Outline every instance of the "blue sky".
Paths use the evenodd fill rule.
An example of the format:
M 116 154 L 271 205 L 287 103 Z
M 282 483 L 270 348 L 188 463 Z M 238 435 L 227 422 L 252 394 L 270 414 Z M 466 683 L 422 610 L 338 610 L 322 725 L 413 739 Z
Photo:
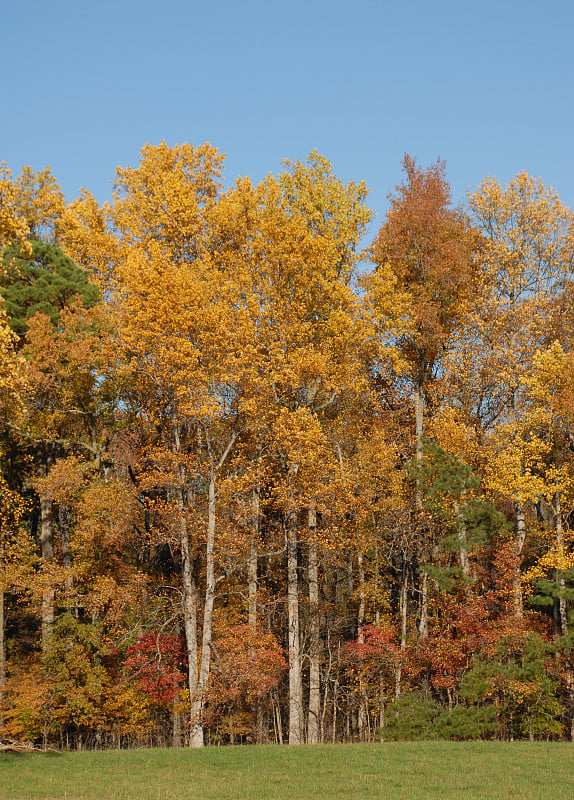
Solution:
M 71 200 L 84 185 L 101 201 L 109 198 L 115 166 L 135 165 L 144 143 L 209 142 L 227 154 L 226 176 L 229 184 L 240 174 L 256 180 L 280 170 L 282 158 L 303 159 L 315 147 L 332 161 L 336 173 L 346 180 L 365 179 L 371 191 L 369 204 L 378 212 L 370 231 L 374 235 L 387 205 L 386 195 L 401 179 L 400 160 L 407 151 L 424 165 L 445 158 L 455 201 L 459 201 L 489 173 L 505 182 L 523 168 L 557 190 L 564 202 L 574 207 L 574 6 L 572 0 L 517 1 L 389 0 L 215 0 L 211 1 L 86 0 L 6 0 L 0 7 L 1 77 L 0 156 L 16 174 L 24 163 L 36 169 L 49 165 Z

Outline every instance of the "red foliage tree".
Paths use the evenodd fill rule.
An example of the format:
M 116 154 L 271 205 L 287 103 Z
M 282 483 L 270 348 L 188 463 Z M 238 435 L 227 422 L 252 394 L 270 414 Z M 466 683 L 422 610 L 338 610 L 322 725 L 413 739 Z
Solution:
M 185 646 L 182 637 L 173 635 L 162 635 L 158 633 L 149 633 L 142 636 L 128 649 L 125 664 L 126 670 L 133 676 L 137 687 L 148 695 L 153 702 L 159 705 L 165 705 L 172 704 L 185 679 Z

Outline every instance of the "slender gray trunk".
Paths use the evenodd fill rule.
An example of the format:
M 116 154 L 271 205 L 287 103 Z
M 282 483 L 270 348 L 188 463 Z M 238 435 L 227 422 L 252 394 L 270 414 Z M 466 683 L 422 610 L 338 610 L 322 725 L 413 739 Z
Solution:
M 420 605 L 420 616 L 418 630 L 419 635 L 422 639 L 428 636 L 428 594 L 429 578 L 428 573 L 423 566 L 421 573 Z
M 283 743 L 283 729 L 282 724 L 281 709 L 279 701 L 273 693 L 272 697 L 273 713 L 274 722 L 276 733 L 276 742 L 282 745 Z
M 332 743 L 336 743 L 337 720 L 338 704 L 338 690 L 339 678 L 338 671 L 334 682 L 333 693 L 333 709 L 332 718 L 331 735 L 331 739 Z
M 72 562 L 71 543 L 70 532 L 70 527 L 72 516 L 72 509 L 67 503 L 60 503 L 58 507 L 58 525 L 60 530 L 62 547 L 62 561 L 65 572 L 65 589 L 68 596 L 73 592 Z
M 366 601 L 365 592 L 365 576 L 363 558 L 363 554 L 361 550 L 358 551 L 358 568 L 359 590 L 359 603 L 357 615 L 358 637 L 359 644 L 364 644 L 363 628 L 365 623 L 365 605 Z
M 319 743 L 320 735 L 320 716 L 321 708 L 320 685 L 320 630 L 319 607 L 318 566 L 316 530 L 317 523 L 315 503 L 311 502 L 308 513 L 309 539 L 308 568 L 309 594 L 309 605 L 310 621 L 309 625 L 310 647 L 309 698 L 307 740 L 309 744 Z
M 457 531 L 459 543 L 459 549 L 462 572 L 465 577 L 469 577 L 470 573 L 467 541 L 466 526 L 460 510 L 458 502 L 454 500 L 454 509 L 457 521 Z
M 251 629 L 255 632 L 257 628 L 257 589 L 258 547 L 260 512 L 260 501 L 259 490 L 256 486 L 252 492 L 252 509 L 251 530 L 250 549 L 248 559 L 248 623 Z M 268 741 L 268 735 L 267 706 L 264 694 L 259 690 L 256 700 L 256 740 L 259 745 Z
M 225 449 L 216 466 L 213 460 L 209 436 L 205 435 L 211 464 L 208 491 L 208 508 L 206 554 L 206 584 L 203 621 L 201 663 L 198 672 L 197 663 L 196 621 L 194 644 L 195 649 L 194 668 L 194 685 L 195 689 L 192 694 L 190 680 L 190 698 L 191 702 L 190 715 L 191 722 L 190 739 L 190 746 L 196 748 L 202 747 L 204 743 L 203 718 L 203 711 L 210 672 L 212 632 L 215 592 L 215 544 L 216 522 L 216 480 L 220 470 L 230 453 L 236 438 L 235 431 L 231 436 Z M 195 615 L 195 622 L 197 614 L 197 600 L 194 605 Z
M 524 505 L 519 500 L 515 500 L 515 512 L 516 516 L 514 545 L 516 562 L 512 584 L 514 609 L 515 616 L 519 618 L 523 618 L 523 599 L 521 581 L 521 570 L 520 566 L 521 556 L 526 536 L 526 527 Z M 516 408 L 517 402 L 517 391 L 514 389 L 507 405 L 507 412 L 512 424 L 517 425 L 518 417 Z M 519 474 L 523 475 L 523 469 L 521 465 Z M 513 334 L 512 343 L 514 344 L 515 337 Z
M 175 690 L 172 708 L 172 747 L 177 748 L 182 747 L 182 716 L 180 706 L 180 700 L 179 691 Z M 181 629 L 178 622 L 174 634 L 178 640 L 181 634 Z
M 564 540 L 560 493 L 556 491 L 554 509 L 554 525 L 556 536 L 556 549 L 561 571 L 564 558 Z M 561 635 L 565 636 L 568 632 L 567 606 L 564 594 L 566 589 L 565 581 L 561 573 L 558 581 L 559 593 L 559 611 Z
M 191 716 L 194 721 L 192 728 L 190 743 L 192 747 L 202 747 L 204 743 L 203 724 L 202 717 L 210 671 L 213 615 L 215 592 L 214 550 L 215 546 L 216 514 L 215 476 L 212 472 L 210 476 L 208 491 L 208 520 L 206 550 L 206 584 L 202 636 L 202 651 L 199 678 L 197 689 L 191 708 Z
M 407 620 L 408 575 L 408 573 L 403 562 L 402 581 L 399 594 L 399 614 L 401 627 L 400 658 L 396 671 L 395 678 L 395 699 L 399 699 L 401 692 L 402 664 L 402 658 L 406 648 Z
M 325 732 L 326 728 L 325 724 L 328 707 L 328 703 L 329 685 L 331 677 L 333 659 L 331 646 L 330 631 L 327 631 L 327 646 L 329 658 L 327 668 L 324 675 L 324 684 L 321 723 L 320 727 L 321 737 L 320 739 L 323 744 L 325 738 Z
M 182 594 L 182 607 L 184 626 L 184 631 L 188 661 L 188 688 L 190 703 L 192 710 L 197 696 L 199 675 L 198 670 L 197 625 L 197 608 L 198 602 L 194 571 L 193 548 L 190 538 L 187 515 L 188 495 L 185 485 L 185 471 L 181 463 L 177 466 L 179 485 L 175 491 L 179 517 L 179 540 L 181 555 Z M 174 454 L 178 459 L 181 454 L 180 431 L 177 423 L 174 427 Z M 192 712 L 190 719 L 190 745 L 193 739 L 194 729 L 200 721 Z
M 52 633 L 54 618 L 54 600 L 55 594 L 48 571 L 53 557 L 53 504 L 51 498 L 42 490 L 40 494 L 41 525 L 40 534 L 40 540 L 42 559 L 44 570 L 44 583 L 42 592 L 41 623 L 42 650 L 45 652 Z M 47 467 L 44 467 L 44 475 L 47 474 Z
M 424 377 L 422 373 L 417 376 L 414 388 L 414 403 L 416 450 L 416 462 L 418 470 L 422 467 L 423 453 L 422 441 L 424 425 L 424 400 L 423 385 Z M 425 567 L 421 565 L 420 611 L 418 631 L 420 638 L 428 637 L 428 574 Z M 415 506 L 418 513 L 423 511 L 421 476 L 417 474 L 415 489 Z M 425 556 L 425 542 L 421 541 L 421 561 Z
M 414 387 L 414 412 L 415 416 L 416 458 L 416 463 L 418 468 L 422 467 L 423 450 L 422 441 L 424 422 L 424 404 L 423 385 L 422 378 L 418 378 Z M 417 474 L 415 489 L 415 506 L 418 511 L 422 511 L 422 497 L 421 478 Z
M 353 571 L 354 567 L 353 562 L 353 556 L 351 552 L 348 557 L 347 564 L 347 583 L 348 599 L 351 600 L 354 594 L 354 576 Z
M 513 580 L 514 610 L 517 617 L 522 618 L 523 614 L 523 599 L 521 581 L 521 577 L 520 560 L 526 536 L 526 528 L 524 508 L 521 502 L 516 501 L 515 507 L 516 511 L 515 548 L 516 559 L 515 574 Z
M 303 743 L 303 714 L 301 662 L 299 624 L 297 542 L 297 512 L 291 499 L 287 515 L 287 570 L 288 588 L 287 595 L 288 617 L 288 646 L 289 668 L 289 744 L 297 745 Z
M 188 689 L 192 709 L 197 697 L 199 676 L 198 671 L 197 626 L 197 588 L 195 582 L 192 548 L 189 537 L 183 488 L 179 487 L 176 493 L 179 513 L 180 541 L 183 597 L 182 604 L 185 637 L 188 660 Z M 200 721 L 191 716 L 191 733 Z
M 250 546 L 250 550 L 248 560 L 248 625 L 255 631 L 257 624 L 257 562 L 258 558 L 257 553 L 259 529 L 260 505 L 259 493 L 258 488 L 254 488 L 252 494 L 252 522 Z

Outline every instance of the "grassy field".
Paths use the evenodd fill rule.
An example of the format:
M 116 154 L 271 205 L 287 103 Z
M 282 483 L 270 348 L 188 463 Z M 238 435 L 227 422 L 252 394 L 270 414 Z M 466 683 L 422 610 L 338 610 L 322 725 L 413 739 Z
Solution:
M 178 750 L 147 750 L 18 755 L 0 754 L 0 800 L 205 800 L 371 800 L 563 800 L 574 799 L 574 745 L 566 744 L 477 742 L 473 743 L 414 742 L 364 745 L 340 745 L 291 748 L 274 746 L 213 748 L 200 751 Z

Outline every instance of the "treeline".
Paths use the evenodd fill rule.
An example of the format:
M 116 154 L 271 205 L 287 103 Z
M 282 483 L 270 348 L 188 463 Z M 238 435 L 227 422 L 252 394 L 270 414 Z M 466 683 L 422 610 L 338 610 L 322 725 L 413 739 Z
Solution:
M 443 161 L 424 169 L 406 155 L 403 182 L 391 194 L 386 219 L 367 252 L 359 252 L 371 217 L 364 183 L 343 183 L 317 152 L 255 185 L 245 178 L 224 192 L 221 156 L 214 147 L 144 146 L 138 168 L 117 169 L 113 201 L 100 206 L 88 192 L 69 203 L 49 171 L 0 172 L 1 319 L 0 326 L 0 738 L 69 748 L 424 738 L 574 739 L 574 547 L 574 357 L 574 216 L 551 190 L 522 172 L 505 187 L 488 177 L 461 208 L 453 208 Z

